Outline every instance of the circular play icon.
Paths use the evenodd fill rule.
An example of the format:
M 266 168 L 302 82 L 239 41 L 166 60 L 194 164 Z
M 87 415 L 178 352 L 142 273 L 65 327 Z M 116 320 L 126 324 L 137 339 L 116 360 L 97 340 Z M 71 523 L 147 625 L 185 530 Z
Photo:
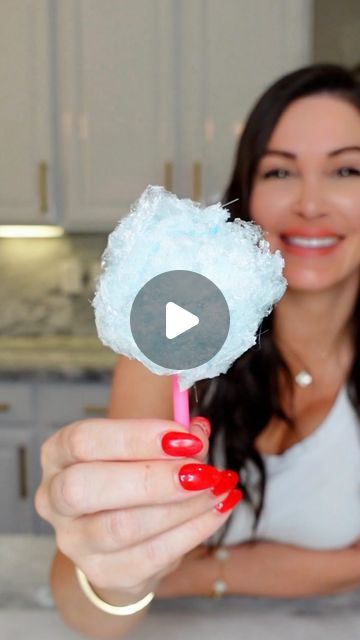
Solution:
M 157 275 L 146 283 L 137 294 L 131 308 L 130 321 L 132 335 L 138 347 L 146 357 L 158 365 L 171 369 L 180 370 L 195 368 L 210 360 L 222 347 L 227 337 L 230 323 L 230 316 L 228 306 L 224 296 L 220 290 L 211 280 L 193 271 L 181 270 L 173 270 Z

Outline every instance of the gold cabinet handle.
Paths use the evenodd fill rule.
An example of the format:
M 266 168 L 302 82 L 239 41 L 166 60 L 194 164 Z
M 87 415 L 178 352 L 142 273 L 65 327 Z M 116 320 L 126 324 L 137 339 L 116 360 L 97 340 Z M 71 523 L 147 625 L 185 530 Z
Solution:
M 201 162 L 195 161 L 192 165 L 192 199 L 196 202 L 200 202 L 201 198 Z
M 43 161 L 39 163 L 38 170 L 38 186 L 39 208 L 39 215 L 45 215 L 48 211 L 48 194 L 47 175 L 47 171 L 48 167 L 46 162 Z
M 0 412 L 3 413 L 9 412 L 11 408 L 11 405 L 9 403 L 1 402 L 0 403 Z
M 89 404 L 91 405 L 87 405 L 83 406 L 83 412 L 87 415 L 105 415 L 107 410 L 107 408 L 103 406 L 93 405 Z
M 172 191 L 173 175 L 173 169 L 172 162 L 168 161 L 164 163 L 164 186 L 167 191 Z
M 27 474 L 27 450 L 25 446 L 19 446 L 18 449 L 19 476 L 19 496 L 25 499 L 28 497 Z

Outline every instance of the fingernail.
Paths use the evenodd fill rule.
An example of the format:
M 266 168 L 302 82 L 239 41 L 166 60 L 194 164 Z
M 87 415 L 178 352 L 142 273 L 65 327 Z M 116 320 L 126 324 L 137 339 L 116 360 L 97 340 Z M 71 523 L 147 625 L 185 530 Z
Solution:
M 211 431 L 211 426 L 210 422 L 207 418 L 200 416 L 196 416 L 191 419 L 190 424 L 193 425 L 198 425 L 203 430 L 207 437 L 210 437 Z
M 233 489 L 225 499 L 217 504 L 214 508 L 220 513 L 224 513 L 235 507 L 239 503 L 243 496 L 242 491 L 238 489 Z
M 231 470 L 226 470 L 221 472 L 221 477 L 218 483 L 211 490 L 214 496 L 223 494 L 229 491 L 235 487 L 239 481 L 239 476 L 235 471 Z
M 161 441 L 161 445 L 164 452 L 169 455 L 176 456 L 191 456 L 200 452 L 203 448 L 203 444 L 200 438 L 190 433 L 182 432 L 168 432 L 163 437 Z
M 216 484 L 220 479 L 221 471 L 210 465 L 198 463 L 190 463 L 183 466 L 179 471 L 179 481 L 183 488 L 189 490 L 198 490 L 210 488 Z

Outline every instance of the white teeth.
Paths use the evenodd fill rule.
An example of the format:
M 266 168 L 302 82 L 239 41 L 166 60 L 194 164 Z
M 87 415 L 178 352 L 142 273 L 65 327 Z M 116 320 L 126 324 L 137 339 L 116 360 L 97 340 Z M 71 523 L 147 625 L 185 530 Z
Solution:
M 308 238 L 310 237 L 293 236 L 289 237 L 285 237 L 286 242 L 292 245 L 308 248 L 317 248 L 333 246 L 339 242 L 339 238 L 333 236 L 325 237 L 320 237 L 318 238 L 314 237 Z

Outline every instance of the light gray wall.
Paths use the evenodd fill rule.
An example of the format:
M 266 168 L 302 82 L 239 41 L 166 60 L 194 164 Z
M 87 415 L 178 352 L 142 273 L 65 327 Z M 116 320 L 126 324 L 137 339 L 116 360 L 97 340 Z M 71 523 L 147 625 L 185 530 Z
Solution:
M 315 0 L 314 5 L 314 60 L 317 62 L 331 62 L 344 64 L 350 66 L 360 65 L 360 0 Z

